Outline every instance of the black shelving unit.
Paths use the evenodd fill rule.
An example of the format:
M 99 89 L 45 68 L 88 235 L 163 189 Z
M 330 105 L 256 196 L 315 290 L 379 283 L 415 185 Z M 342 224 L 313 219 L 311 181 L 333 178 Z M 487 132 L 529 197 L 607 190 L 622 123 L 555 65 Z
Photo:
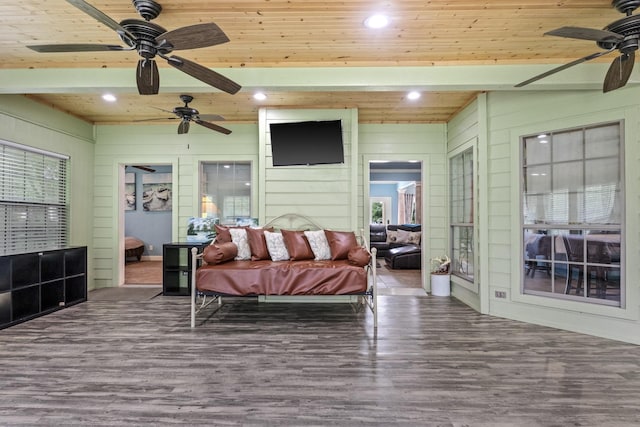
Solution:
M 87 297 L 87 247 L 72 247 L 63 249 L 0 256 L 0 329 L 85 301 Z
M 191 294 L 191 273 L 192 269 L 191 250 L 193 247 L 197 247 L 200 253 L 209 243 L 195 242 L 177 242 L 173 243 L 168 243 L 163 245 L 163 295 L 176 296 L 174 295 L 187 296 Z M 199 261 L 196 268 L 200 265 Z

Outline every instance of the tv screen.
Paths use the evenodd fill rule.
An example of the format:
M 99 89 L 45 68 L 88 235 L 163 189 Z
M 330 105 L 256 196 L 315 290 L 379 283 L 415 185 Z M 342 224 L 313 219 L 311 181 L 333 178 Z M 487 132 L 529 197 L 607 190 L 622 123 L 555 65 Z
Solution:
M 270 125 L 272 156 L 274 166 L 304 165 L 321 164 L 344 163 L 342 131 L 340 119 L 330 121 L 311 121 L 288 123 L 274 123 Z

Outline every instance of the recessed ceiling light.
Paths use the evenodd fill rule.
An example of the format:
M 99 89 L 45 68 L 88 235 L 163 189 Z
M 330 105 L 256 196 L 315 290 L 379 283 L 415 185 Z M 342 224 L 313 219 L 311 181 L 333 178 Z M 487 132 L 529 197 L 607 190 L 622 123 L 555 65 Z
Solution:
M 420 98 L 421 96 L 421 94 L 420 93 L 416 91 L 413 91 L 408 93 L 407 98 L 410 100 L 416 100 Z
M 261 101 L 266 99 L 267 97 L 264 93 L 260 92 L 258 92 L 253 95 L 253 99 Z
M 376 14 L 369 17 L 364 21 L 364 25 L 369 28 L 376 29 L 384 28 L 388 25 L 389 21 L 388 17 L 384 15 L 380 14 Z
M 112 94 L 108 93 L 102 95 L 102 99 L 108 102 L 114 102 L 118 99 Z

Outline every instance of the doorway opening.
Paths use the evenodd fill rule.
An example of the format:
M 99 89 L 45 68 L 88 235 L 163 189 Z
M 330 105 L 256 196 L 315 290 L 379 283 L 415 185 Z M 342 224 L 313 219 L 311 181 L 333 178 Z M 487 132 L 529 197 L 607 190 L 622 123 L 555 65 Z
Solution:
M 122 233 L 119 238 L 124 242 L 124 253 L 121 263 L 120 285 L 128 286 L 162 286 L 162 256 L 163 244 L 172 241 L 172 226 L 173 182 L 172 165 L 168 164 L 140 165 L 124 165 L 124 186 L 121 192 L 123 203 L 123 222 Z
M 423 287 L 422 220 L 423 190 L 422 161 L 402 160 L 370 160 L 369 165 L 369 188 L 368 215 L 370 234 L 370 246 L 377 249 L 379 285 L 382 293 L 412 295 L 416 293 L 424 293 Z

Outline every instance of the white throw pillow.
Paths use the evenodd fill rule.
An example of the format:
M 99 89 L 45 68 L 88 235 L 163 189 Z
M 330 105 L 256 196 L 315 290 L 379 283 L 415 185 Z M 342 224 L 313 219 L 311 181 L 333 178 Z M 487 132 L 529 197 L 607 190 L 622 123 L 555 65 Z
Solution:
M 283 237 L 281 233 L 270 232 L 265 230 L 264 233 L 268 251 L 270 256 L 273 261 L 283 261 L 291 259 L 285 245 Z
M 420 245 L 421 232 L 411 232 L 403 230 L 398 230 L 397 233 L 396 243 L 405 243 L 409 244 Z
M 331 258 L 330 246 L 323 230 L 319 230 L 317 231 L 304 231 L 305 236 L 306 236 L 316 260 L 327 260 Z
M 251 252 L 249 244 L 248 239 L 247 233 L 245 228 L 230 228 L 229 231 L 231 235 L 232 241 L 238 248 L 238 253 L 234 260 L 251 260 Z

